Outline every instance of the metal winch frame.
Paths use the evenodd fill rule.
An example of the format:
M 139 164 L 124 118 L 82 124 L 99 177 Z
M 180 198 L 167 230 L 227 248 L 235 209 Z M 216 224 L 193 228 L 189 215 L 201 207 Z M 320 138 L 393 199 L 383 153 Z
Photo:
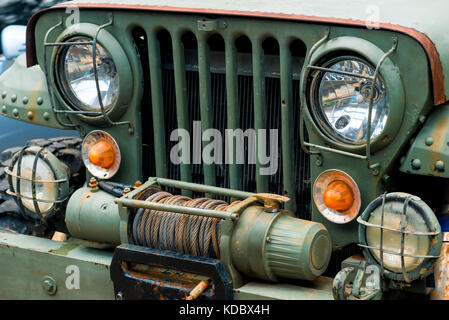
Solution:
M 262 193 L 260 194 L 210 186 L 163 178 L 150 178 L 147 182 L 120 198 L 117 198 L 113 201 L 118 205 L 120 218 L 120 238 L 122 244 L 133 244 L 129 226 L 130 214 L 129 208 L 133 208 L 137 209 L 142 208 L 154 210 L 221 219 L 220 258 L 230 274 L 233 281 L 234 288 L 240 287 L 243 283 L 243 278 L 239 271 L 233 266 L 231 255 L 231 239 L 236 221 L 238 220 L 241 212 L 249 206 L 257 203 L 262 205 L 271 212 L 277 212 L 281 211 L 281 203 L 289 200 L 289 198 L 279 195 Z M 207 209 L 203 209 L 137 200 L 134 199 L 144 191 L 156 187 L 168 187 L 228 197 L 235 199 L 244 199 L 235 205 L 229 207 L 227 211 L 220 211 Z

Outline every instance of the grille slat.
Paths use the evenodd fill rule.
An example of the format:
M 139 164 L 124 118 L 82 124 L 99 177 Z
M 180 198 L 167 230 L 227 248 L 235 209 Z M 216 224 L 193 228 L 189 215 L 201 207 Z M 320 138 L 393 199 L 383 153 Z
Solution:
M 179 129 L 189 130 L 190 124 L 187 102 L 187 93 L 185 89 L 187 86 L 185 64 L 184 47 L 180 36 L 177 34 L 172 36 L 173 60 L 175 81 L 176 103 L 176 110 L 177 124 Z M 191 182 L 192 180 L 192 169 L 190 164 L 186 162 L 180 163 L 180 172 L 181 180 Z M 191 192 L 183 189 L 182 194 L 186 196 L 192 196 Z M 185 158 L 181 150 L 180 158 Z M 190 159 L 190 154 L 188 154 L 188 158 Z
M 227 128 L 234 130 L 240 127 L 240 108 L 238 92 L 238 77 L 237 72 L 238 68 L 237 61 L 237 50 L 234 43 L 231 41 L 226 41 L 225 44 L 226 77 L 227 119 Z M 236 142 L 234 138 L 232 138 L 232 164 L 229 165 L 230 178 L 230 187 L 236 189 L 242 189 L 242 183 L 241 178 L 242 172 L 242 166 L 236 163 L 236 148 L 235 144 Z
M 293 121 L 294 115 L 293 108 L 298 105 L 293 104 L 292 69 L 292 55 L 287 42 L 280 42 L 280 67 L 281 107 L 281 144 L 283 183 L 283 190 L 284 194 L 290 197 L 291 201 L 286 206 L 289 210 L 296 211 L 295 174 L 294 159 L 293 155 L 294 143 L 293 137 L 294 133 L 293 129 L 294 127 Z
M 152 101 L 152 108 L 154 135 L 155 157 L 156 171 L 156 175 L 160 177 L 168 177 L 167 166 L 167 162 L 166 153 L 156 151 L 159 150 L 166 150 L 166 137 L 165 132 L 164 105 L 162 83 L 161 61 L 159 43 L 155 34 L 149 33 L 148 38 L 149 59 L 150 67 L 151 95 Z
M 268 179 L 266 175 L 260 175 L 261 166 L 258 155 L 259 153 L 259 140 L 263 138 L 259 134 L 259 129 L 267 129 L 267 111 L 265 103 L 265 86 L 264 63 L 264 53 L 261 45 L 259 41 L 253 40 L 252 42 L 253 46 L 252 50 L 253 64 L 253 77 L 254 99 L 254 128 L 256 131 L 256 174 L 257 172 L 256 179 L 257 192 L 265 192 L 268 188 Z

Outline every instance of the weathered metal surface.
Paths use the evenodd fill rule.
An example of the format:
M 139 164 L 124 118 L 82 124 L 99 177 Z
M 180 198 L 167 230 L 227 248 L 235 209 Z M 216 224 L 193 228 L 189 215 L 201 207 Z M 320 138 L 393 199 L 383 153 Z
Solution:
M 419 41 L 428 54 L 432 71 L 434 91 L 434 103 L 438 105 L 447 101 L 447 93 L 449 89 L 449 63 L 447 47 L 448 40 L 442 36 L 440 30 L 445 28 L 446 19 L 443 13 L 448 4 L 443 0 L 435 1 L 424 4 L 418 0 L 405 2 L 399 1 L 393 3 L 387 0 L 378 1 L 374 7 L 371 3 L 367 3 L 354 0 L 347 0 L 344 5 L 335 6 L 333 0 L 323 0 L 311 3 L 307 1 L 285 1 L 279 5 L 273 6 L 270 1 L 241 1 L 237 0 L 224 2 L 218 1 L 212 2 L 205 0 L 192 0 L 180 3 L 174 0 L 157 1 L 143 1 L 132 0 L 115 2 L 110 0 L 80 0 L 67 4 L 85 8 L 93 8 L 124 9 L 212 14 L 283 19 L 323 23 L 341 24 L 351 26 L 376 28 L 395 31 L 406 34 Z M 30 44 L 34 42 L 34 26 L 39 13 L 30 20 L 27 40 Z M 28 53 L 30 66 L 37 63 L 34 46 L 30 45 Z M 426 19 L 421 14 L 424 9 L 434 13 Z M 420 17 L 418 24 L 413 17 Z M 63 7 L 68 5 L 61 4 L 55 7 Z M 440 18 L 435 17 L 435 14 L 442 14 Z M 378 16 L 371 16 L 378 11 Z M 379 20 L 373 22 L 373 17 Z M 347 8 L 352 8 L 348 12 Z
M 332 278 L 321 277 L 313 281 L 303 282 L 295 285 L 291 284 L 273 284 L 257 282 L 250 282 L 234 290 L 234 298 L 237 300 L 265 300 L 269 299 L 282 300 L 333 300 L 332 289 Z
M 83 239 L 116 245 L 120 244 L 120 218 L 117 205 L 114 202 L 115 197 L 101 190 L 92 190 L 91 188 L 83 187 L 74 192 L 69 201 L 66 208 L 65 223 L 71 235 L 77 238 Z
M 33 124 L 39 124 L 60 129 L 66 129 L 59 125 L 55 119 L 51 109 L 48 104 L 49 98 L 47 87 L 45 83 L 45 77 L 41 69 L 37 66 L 30 68 L 26 68 L 25 58 L 25 54 L 17 58 L 12 66 L 4 73 L 0 79 L 1 97 L 2 115 Z
M 210 281 L 210 285 L 199 298 L 212 299 L 232 299 L 233 295 L 232 288 L 232 281 L 224 266 L 219 260 L 199 257 L 130 245 L 121 245 L 115 249 L 111 267 L 111 278 L 114 284 L 115 295 L 120 295 L 122 299 L 186 299 L 194 288 L 202 281 Z
M 96 249 L 86 246 L 87 242 L 74 240 L 59 242 L 41 238 L 10 233 L 0 232 L 0 281 L 2 289 L 0 293 L 0 299 L 31 299 L 35 300 L 48 299 L 114 299 L 113 285 L 109 273 L 109 267 L 112 257 L 112 251 Z M 43 283 L 45 276 L 53 278 L 56 292 L 50 296 L 48 291 L 52 292 L 51 283 Z M 77 276 L 79 276 L 79 287 L 78 283 Z
M 401 165 L 400 170 L 407 173 L 414 174 L 447 178 L 449 177 L 449 147 L 448 143 L 449 139 L 449 105 L 445 104 L 431 113 L 424 126 L 414 140 L 404 158 L 401 159 Z
M 243 211 L 235 225 L 232 236 L 231 254 L 233 264 L 238 271 L 250 277 L 277 282 L 281 279 L 292 279 L 313 280 L 322 274 L 326 269 L 330 259 L 331 249 L 331 240 L 323 225 L 309 221 L 297 219 L 291 216 L 289 212 L 284 211 L 273 213 L 266 212 L 266 208 L 259 206 L 252 206 Z

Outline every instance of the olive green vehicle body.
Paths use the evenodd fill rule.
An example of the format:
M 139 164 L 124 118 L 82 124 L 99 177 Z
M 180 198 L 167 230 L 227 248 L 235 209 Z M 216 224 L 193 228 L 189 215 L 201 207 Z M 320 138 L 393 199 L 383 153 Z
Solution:
M 310 179 L 313 184 L 319 174 L 329 169 L 339 169 L 349 174 L 360 187 L 361 213 L 372 200 L 385 192 L 395 191 L 403 174 L 448 178 L 449 149 L 447 136 L 449 131 L 449 107 L 446 102 L 449 91 L 449 39 L 443 35 L 447 22 L 444 12 L 449 5 L 442 1 L 423 3 L 419 1 L 381 1 L 376 4 L 381 10 L 379 29 L 366 28 L 367 5 L 360 1 L 343 1 L 336 5 L 331 1 L 285 1 L 270 8 L 269 1 L 229 1 L 183 1 L 182 5 L 175 1 L 120 1 L 80 0 L 46 10 L 32 18 L 29 25 L 27 62 L 23 56 L 0 77 L 1 111 L 4 116 L 27 122 L 63 129 L 60 121 L 75 125 L 82 137 L 96 129 L 104 130 L 116 140 L 121 150 L 122 164 L 113 181 L 132 185 L 137 180 L 144 180 L 142 148 L 142 126 L 153 127 L 154 133 L 161 133 L 154 141 L 156 177 L 167 177 L 167 164 L 166 151 L 164 132 L 164 103 L 162 98 L 159 49 L 155 44 L 156 34 L 163 29 L 171 34 L 174 53 L 182 48 L 181 35 L 191 31 L 198 40 L 199 83 L 202 130 L 212 127 L 210 104 L 211 96 L 209 76 L 204 72 L 210 65 L 207 39 L 213 34 L 219 34 L 225 41 L 226 73 L 236 75 L 234 39 L 246 34 L 252 44 L 254 91 L 254 122 L 256 130 L 266 128 L 265 89 L 262 41 L 274 37 L 279 43 L 279 64 L 282 105 L 282 162 L 285 194 L 295 200 L 295 185 L 293 148 L 301 148 L 301 142 L 294 139 L 293 128 L 300 124 L 293 122 L 294 106 L 292 92 L 292 74 L 301 72 L 301 82 L 305 82 L 306 61 L 302 61 L 301 70 L 293 70 L 289 46 L 292 41 L 298 39 L 304 43 L 307 57 L 315 44 L 324 38 L 324 42 L 311 56 L 310 64 L 318 63 L 324 57 L 337 52 L 350 52 L 362 57 L 376 66 L 388 50 L 394 49 L 379 68 L 389 92 L 390 116 L 384 132 L 371 143 L 370 164 L 364 158 L 366 146 L 346 146 L 328 138 L 316 124 L 308 112 L 303 115 L 308 135 L 306 148 L 319 153 L 310 156 Z M 58 122 L 51 103 L 57 111 L 71 109 L 55 89 L 53 98 L 49 93 L 46 81 L 44 55 L 46 49 L 50 84 L 54 83 L 55 48 L 44 48 L 44 42 L 56 42 L 78 30 L 66 28 L 66 6 L 79 6 L 81 31 L 91 35 L 96 26 L 113 22 L 99 33 L 98 41 L 119 58 L 114 60 L 127 76 L 120 80 L 119 110 L 109 115 L 113 121 L 128 122 L 121 125 L 110 125 L 105 119 L 74 115 L 60 115 Z M 72 260 L 82 261 L 90 280 L 88 285 L 93 291 L 83 298 L 90 297 L 113 298 L 110 280 L 105 280 L 101 270 L 106 272 L 112 253 L 69 243 L 56 244 L 48 240 L 34 240 L 26 236 L 2 235 L 0 242 L 0 257 L 11 255 L 25 262 L 28 254 L 36 268 L 41 268 L 35 275 L 44 276 L 53 262 L 70 264 Z M 236 290 L 236 298 L 270 298 L 262 293 L 270 287 L 278 298 L 313 298 L 314 285 L 323 288 L 322 282 L 295 290 L 288 285 L 254 284 Z M 312 220 L 321 223 L 329 230 L 335 251 L 358 241 L 358 225 L 356 221 L 341 225 L 330 222 L 320 214 L 312 200 Z M 137 28 L 143 29 L 147 35 L 152 91 L 161 93 L 152 95 L 151 106 L 142 105 L 144 73 L 131 33 Z M 183 87 L 186 75 L 175 67 L 185 62 L 174 57 L 178 128 L 188 128 L 189 119 Z M 235 79 L 229 76 L 227 80 L 227 128 L 239 128 Z M 230 188 L 241 190 L 238 165 L 230 165 Z M 215 185 L 214 165 L 204 165 L 204 184 Z M 254 192 L 267 192 L 267 177 L 258 176 L 256 190 L 244 190 Z M 140 117 L 142 108 L 151 108 L 153 122 L 149 123 Z M 191 169 L 181 166 L 181 180 L 191 182 Z M 3 270 L 22 263 L 7 259 L 0 259 Z M 4 297 L 26 298 L 14 284 L 10 284 L 13 294 Z M 285 207 L 295 212 L 295 201 L 290 201 Z M 308 97 L 303 95 L 300 102 L 306 108 Z M 318 289 L 319 298 L 332 296 Z M 419 169 L 411 163 L 416 159 L 420 160 Z M 80 298 L 68 293 L 61 298 Z M 436 161 L 442 161 L 444 165 L 436 167 Z M 23 281 L 28 277 L 23 269 Z

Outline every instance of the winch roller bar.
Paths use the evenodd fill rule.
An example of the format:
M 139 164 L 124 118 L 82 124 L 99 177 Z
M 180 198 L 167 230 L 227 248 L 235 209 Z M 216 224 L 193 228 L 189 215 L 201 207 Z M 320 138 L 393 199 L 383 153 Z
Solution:
M 205 209 L 201 209 L 181 206 L 175 205 L 168 205 L 160 203 L 149 202 L 140 200 L 136 200 L 120 198 L 115 198 L 114 202 L 121 205 L 125 207 L 137 208 L 141 208 L 160 211 L 179 213 L 208 217 L 223 219 L 227 219 L 236 220 L 238 217 L 238 215 L 234 213 Z
M 255 195 L 255 193 L 248 192 L 230 189 L 211 186 L 198 184 L 175 180 L 164 178 L 154 178 L 154 182 L 158 183 L 160 185 L 170 187 L 195 191 L 200 192 L 208 193 L 218 195 L 244 199 Z

